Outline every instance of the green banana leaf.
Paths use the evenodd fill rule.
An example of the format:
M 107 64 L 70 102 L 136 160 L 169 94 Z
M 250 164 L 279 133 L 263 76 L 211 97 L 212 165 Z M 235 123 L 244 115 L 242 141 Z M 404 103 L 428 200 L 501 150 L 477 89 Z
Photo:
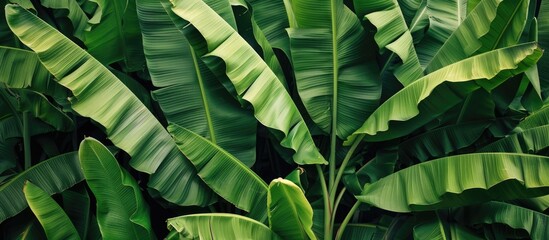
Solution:
M 521 198 L 529 198 L 547 195 L 549 191 L 549 177 L 544 173 L 549 165 L 549 157 L 525 154 L 505 153 L 477 153 L 460 155 L 438 159 L 416 165 L 399 171 L 371 184 L 367 184 L 360 195 L 356 196 L 358 200 L 389 211 L 400 212 L 423 211 L 468 205 L 491 200 L 509 200 Z
M 296 0 L 291 2 L 290 0 L 297 26 L 287 29 L 290 39 L 291 56 L 298 94 L 312 120 L 327 134 L 334 134 L 343 139 L 355 131 L 371 112 L 378 106 L 381 93 L 381 82 L 378 76 L 378 69 L 375 63 L 375 58 L 366 47 L 366 34 L 355 14 L 340 1 L 335 1 L 335 5 L 327 0 Z
M 52 104 L 46 97 L 40 93 L 34 91 L 23 89 L 11 89 L 10 92 L 15 95 L 15 97 L 17 100 L 17 110 L 20 112 L 29 112 L 31 116 L 37 118 L 53 127 L 55 130 L 60 131 L 68 132 L 73 130 L 75 126 L 71 118 L 67 115 L 60 109 Z
M 26 45 L 37 51 L 41 62 L 55 76 L 59 83 L 70 89 L 75 95 L 72 99 L 72 108 L 82 116 L 88 116 L 106 128 L 107 135 L 114 144 L 132 156 L 130 163 L 136 170 L 152 174 L 148 185 L 161 193 L 162 197 L 171 202 L 182 205 L 207 205 L 212 202 L 214 195 L 197 176 L 194 168 L 177 149 L 174 141 L 153 114 L 147 110 L 137 97 L 100 63 L 82 49 L 31 13 L 16 5 L 6 5 L 6 12 L 10 27 Z
M 533 209 L 539 212 L 547 212 L 547 209 L 549 209 L 549 194 L 545 196 L 527 199 L 519 199 L 514 201 L 518 203 L 518 205 L 526 207 L 530 209 Z
M 36 216 L 43 228 L 48 239 L 80 239 L 78 233 L 69 218 L 59 205 L 50 197 L 50 195 L 31 182 L 27 181 L 23 188 L 23 192 L 30 208 Z
M 344 232 L 342 236 L 342 239 L 365 240 L 380 240 L 384 239 L 384 236 L 387 229 L 386 227 L 379 226 L 375 225 L 365 224 L 348 224 L 346 227 Z
M 226 151 L 212 142 L 185 128 L 174 124 L 169 124 L 168 130 L 174 138 L 178 147 L 194 165 L 198 171 L 198 175 L 217 193 L 226 200 L 237 207 L 250 213 L 253 219 L 264 222 L 267 216 L 267 204 L 266 206 L 268 188 L 266 183 L 254 172 L 242 162 Z
M 537 127 L 543 126 L 547 124 L 547 119 L 549 119 L 549 105 L 545 105 L 545 106 L 529 115 L 522 120 L 521 121 L 518 125 L 517 127 L 519 131 L 526 130 Z
M 81 143 L 79 149 L 79 157 L 82 169 L 86 182 L 93 193 L 97 202 L 97 219 L 103 238 L 110 239 L 149 239 L 153 237 L 153 233 L 151 227 L 148 205 L 143 198 L 139 186 L 133 177 L 124 169 L 120 167 L 117 161 L 110 151 L 98 141 L 92 138 L 86 138 Z
M 54 9 L 54 15 L 58 18 L 64 17 L 68 18 L 72 26 L 73 35 L 81 40 L 85 40 L 84 36 L 85 32 L 89 27 L 88 22 L 89 20 L 84 11 L 80 7 L 77 1 L 70 1 L 48 0 L 40 0 L 41 5 L 50 9 Z M 56 21 L 60 24 L 64 21 Z
M 381 54 L 387 50 L 392 51 L 381 71 L 382 80 L 385 79 L 384 75 L 390 72 L 405 86 L 424 76 L 423 74 L 413 42 L 413 39 L 400 6 L 397 0 L 353 0 L 356 13 L 359 18 L 364 18 L 376 27 L 377 31 L 374 38 L 379 47 Z M 398 56 L 403 64 L 398 66 L 393 66 L 393 58 Z
M 25 88 L 49 95 L 55 98 L 67 98 L 66 90 L 61 85 L 50 79 L 50 74 L 46 68 L 41 64 L 36 53 L 26 50 L 0 46 L 0 82 L 5 83 L 8 88 Z
M 135 1 L 90 0 L 98 5 L 93 17 L 90 20 L 91 28 L 86 31 L 84 41 L 89 53 L 98 60 L 106 65 L 123 60 L 123 65 L 128 72 L 144 69 L 144 60 L 143 49 L 140 30 L 136 10 Z
M 153 85 L 160 88 L 152 92 L 153 97 L 157 100 L 168 122 L 183 126 L 202 136 L 206 137 L 240 159 L 248 166 L 252 166 L 255 161 L 256 128 L 257 123 L 251 112 L 241 108 L 239 103 L 229 94 L 215 76 L 196 55 L 187 41 L 176 28 L 159 1 L 151 0 L 138 0 L 137 4 L 138 14 L 142 28 L 145 54 Z M 185 100 L 185 104 L 180 103 Z
M 539 14 L 537 18 L 538 20 L 538 34 L 540 46 L 546 50 L 549 46 L 549 1 L 542 1 L 539 8 Z M 545 66 L 548 66 L 549 62 L 549 57 L 546 53 L 540 60 L 538 64 L 539 75 L 541 86 L 542 98 L 545 99 L 549 96 L 549 69 Z
M 299 187 L 292 182 L 281 178 L 279 178 L 272 181 L 269 185 L 267 201 L 269 220 L 269 225 L 273 232 L 285 239 L 301 239 L 305 240 L 310 239 L 317 239 L 312 230 L 313 220 L 313 210 L 300 187 Z
M 61 192 L 81 181 L 84 179 L 78 160 L 78 156 L 76 152 L 63 154 L 38 163 L 25 171 L 20 173 L 7 182 L 0 186 L 0 222 L 15 215 L 23 210 L 28 206 L 26 202 L 22 191 L 24 183 L 28 180 L 34 182 L 39 187 L 51 195 L 52 194 Z
M 471 13 L 473 10 L 482 0 L 467 0 L 467 14 Z
M 195 214 L 167 219 L 168 229 L 172 229 L 180 233 L 184 239 L 203 239 L 207 240 L 218 239 L 234 240 L 243 239 L 260 239 L 264 240 L 275 239 L 282 239 L 266 226 L 261 223 L 249 218 L 234 214 L 216 213 L 210 214 Z
M 467 58 L 475 54 L 487 52 L 498 48 L 510 46 L 517 43 L 525 26 L 528 9 L 529 0 L 488 0 L 481 1 L 439 49 L 432 59 L 426 65 L 425 72 L 430 73 L 443 67 Z
M 504 152 L 527 153 L 536 153 L 548 147 L 549 147 L 549 125 L 543 125 L 545 126 L 531 128 L 526 130 L 522 132 L 515 133 L 504 138 L 493 142 L 485 146 L 478 150 L 478 152 Z
M 416 16 L 417 25 L 420 25 L 420 20 L 424 19 L 427 21 L 428 27 L 423 37 L 419 43 L 415 45 L 418 57 L 423 69 L 431 58 L 432 59 L 440 48 L 458 27 L 466 17 L 466 8 L 467 0 L 430 0 L 428 1 L 424 1 L 423 8 L 421 11 L 425 17 L 420 16 Z M 410 30 L 411 32 L 424 30 L 420 27 L 410 26 Z
M 255 117 L 265 126 L 280 131 L 279 137 L 282 146 L 293 149 L 295 153 L 292 157 L 297 164 L 325 164 L 326 162 L 315 146 L 309 131 L 297 108 L 281 82 L 249 45 L 218 15 L 208 6 L 204 2 L 197 0 L 192 0 L 184 4 L 180 1 L 173 1 L 171 10 L 183 19 L 174 19 L 176 26 L 184 32 L 191 43 L 198 56 L 202 57 L 206 64 L 216 74 L 226 75 L 231 81 L 239 97 L 253 105 Z M 225 72 L 221 72 L 216 66 L 220 67 L 225 65 Z
M 458 209 L 454 216 L 459 221 L 467 225 L 488 224 L 504 224 L 514 229 L 523 229 L 529 233 L 531 239 L 549 239 L 549 229 L 546 227 L 549 222 L 549 216 L 535 211 L 510 204 L 501 202 L 495 202 L 493 201 L 477 205 L 469 206 Z
M 478 82 L 492 88 L 511 76 L 518 74 L 533 65 L 539 59 L 541 52 L 538 46 L 534 42 L 496 50 L 474 56 L 447 66 L 420 79 L 406 87 L 383 103 L 348 140 L 347 144 L 364 133 L 366 141 L 379 141 L 397 138 L 412 132 L 416 129 L 429 122 L 463 100 L 467 94 L 479 88 Z

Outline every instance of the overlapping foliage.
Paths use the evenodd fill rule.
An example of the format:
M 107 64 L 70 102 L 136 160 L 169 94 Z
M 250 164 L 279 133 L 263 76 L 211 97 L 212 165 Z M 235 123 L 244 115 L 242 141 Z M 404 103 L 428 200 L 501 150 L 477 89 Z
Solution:
M 545 239 L 548 234 L 549 182 L 549 116 L 547 59 L 542 50 L 549 45 L 549 1 L 545 0 L 177 0 L 140 0 L 118 1 L 92 0 L 0 0 L 0 209 L 0 238 L 157 239 L 496 239 L 519 238 Z

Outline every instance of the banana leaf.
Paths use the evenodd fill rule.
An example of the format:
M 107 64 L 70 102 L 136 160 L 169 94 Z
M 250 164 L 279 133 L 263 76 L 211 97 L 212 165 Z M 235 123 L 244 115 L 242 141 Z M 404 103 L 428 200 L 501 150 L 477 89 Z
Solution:
M 257 123 L 251 112 L 241 108 L 239 103 L 229 94 L 215 76 L 195 54 L 188 42 L 176 28 L 159 1 L 151 0 L 138 0 L 137 4 L 138 14 L 142 28 L 145 54 L 153 85 L 160 88 L 152 92 L 153 97 L 157 100 L 169 123 L 173 123 L 187 128 L 200 135 L 209 139 L 243 161 L 250 167 L 255 161 L 256 128 Z M 228 11 L 231 15 L 230 8 L 227 2 Z M 185 100 L 185 104 L 180 103 Z
M 172 229 L 180 233 L 184 239 L 203 239 L 207 240 L 218 239 L 234 240 L 243 239 L 262 239 L 266 240 L 273 239 L 282 239 L 266 226 L 261 223 L 249 218 L 234 214 L 216 213 L 211 214 L 195 214 L 167 219 L 168 229 Z
M 423 211 L 468 205 L 493 200 L 507 200 L 536 197 L 547 195 L 549 191 L 549 177 L 544 173 L 549 165 L 549 158 L 535 155 L 508 153 L 478 153 L 453 156 L 422 163 L 399 171 L 371 184 L 367 184 L 361 194 L 356 196 L 358 200 L 372 205 L 379 208 L 395 212 Z
M 549 216 L 535 211 L 510 204 L 501 202 L 495 202 L 493 201 L 477 205 L 469 206 L 458 209 L 454 216 L 459 221 L 467 225 L 488 224 L 504 224 L 514 229 L 523 229 L 529 233 L 531 239 L 545 239 L 549 238 L 549 229 L 546 227 L 549 222 Z
M 267 202 L 269 219 L 269 225 L 273 232 L 285 239 L 301 239 L 305 240 L 310 239 L 317 239 L 312 230 L 313 220 L 313 210 L 301 189 L 291 181 L 279 178 L 272 181 L 269 186 L 267 198 Z
M 124 68 L 129 72 L 144 69 L 144 60 L 143 49 L 140 30 L 136 10 L 135 1 L 90 0 L 98 5 L 96 11 L 90 21 L 91 27 L 85 33 L 85 37 L 84 41 L 89 53 L 102 63 L 106 65 L 116 62 L 122 61 Z
M 151 227 L 148 205 L 143 198 L 139 186 L 133 177 L 124 169 L 120 167 L 117 161 L 110 151 L 98 141 L 92 138 L 86 138 L 81 143 L 79 149 L 79 157 L 82 169 L 86 182 L 93 193 L 97 203 L 97 219 L 103 238 L 112 239 L 137 239 L 144 238 L 148 239 L 153 237 L 153 233 Z
M 528 9 L 529 0 L 487 0 L 480 2 L 461 24 L 438 50 L 434 56 L 426 65 L 425 72 L 430 73 L 443 67 L 467 58 L 475 54 L 487 52 L 498 48 L 510 46 L 517 43 L 525 26 Z
M 88 235 L 88 230 L 90 223 L 91 218 L 90 207 L 90 198 L 84 185 L 77 185 L 75 188 L 67 190 L 61 193 L 62 198 L 63 202 L 63 209 L 74 225 L 81 239 L 85 239 Z
M 29 180 L 33 182 L 39 187 L 49 194 L 59 193 L 76 184 L 84 179 L 78 160 L 78 156 L 76 152 L 63 154 L 38 163 L 25 171 L 20 173 L 7 182 L 0 186 L 0 222 L 15 215 L 23 210 L 28 206 L 22 191 L 25 181 Z
M 382 80 L 385 82 L 386 77 L 383 76 L 392 72 L 397 79 L 405 86 L 422 77 L 423 74 L 413 42 L 412 36 L 408 27 L 404 16 L 397 0 L 353 0 L 356 13 L 360 18 L 364 18 L 376 27 L 377 31 L 374 38 L 379 47 L 381 54 L 387 50 L 392 51 L 381 71 Z M 393 64 L 393 58 L 398 56 L 403 64 L 395 67 Z
M 55 130 L 60 131 L 68 132 L 73 130 L 75 126 L 71 118 L 62 111 L 62 110 L 50 103 L 46 97 L 40 93 L 34 91 L 23 89 L 12 89 L 8 91 L 17 96 L 14 97 L 17 99 L 17 110 L 20 112 L 29 112 L 31 116 L 37 118 L 53 127 Z
M 277 48 L 285 52 L 288 57 L 289 50 L 289 43 L 287 34 L 285 29 L 290 26 L 288 19 L 286 10 L 283 1 L 257 0 L 246 1 L 251 5 L 254 12 L 254 17 L 253 18 L 257 25 L 263 32 L 268 41 L 273 48 Z
M 82 116 L 88 116 L 106 128 L 106 133 L 114 144 L 131 155 L 130 165 L 139 171 L 152 174 L 148 185 L 161 193 L 162 197 L 171 202 L 182 205 L 207 205 L 212 202 L 214 195 L 196 175 L 196 171 L 190 162 L 178 151 L 174 141 L 153 114 L 147 110 L 137 97 L 100 63 L 82 49 L 31 13 L 16 5 L 6 5 L 6 12 L 10 27 L 27 46 L 37 51 L 39 59 L 44 65 L 56 78 L 59 83 L 70 89 L 75 96 L 72 99 L 72 108 Z
M 295 151 L 293 158 L 297 164 L 325 164 L 326 162 L 315 146 L 309 131 L 301 115 L 281 82 L 249 45 L 218 15 L 208 6 L 204 2 L 197 0 L 192 0 L 184 4 L 180 1 L 173 1 L 171 10 L 181 18 L 174 19 L 176 26 L 184 32 L 191 43 L 198 56 L 202 57 L 206 64 L 214 73 L 227 76 L 231 81 L 239 97 L 253 105 L 255 117 L 264 125 L 281 133 L 279 137 L 282 146 L 289 148 Z M 225 72 L 221 71 L 221 65 L 225 65 Z
M 527 153 L 538 153 L 539 151 L 549 147 L 549 125 L 543 125 L 545 126 L 531 128 L 526 130 L 522 132 L 515 133 L 504 138 L 493 142 L 485 146 L 478 150 L 478 152 L 504 152 Z
M 518 131 L 528 130 L 529 129 L 542 126 L 548 124 L 549 114 L 549 105 L 545 105 L 544 107 L 534 112 L 526 117 L 522 120 L 520 122 L 517 127 L 519 129 Z
M 23 191 L 30 208 L 36 216 L 44 229 L 45 232 L 48 239 L 80 239 L 77 231 L 70 219 L 62 209 L 50 196 L 50 195 L 31 182 L 27 181 L 23 187 Z
M 266 221 L 267 213 L 266 205 L 268 188 L 266 183 L 254 172 L 242 162 L 226 151 L 212 142 L 181 126 L 170 124 L 167 128 L 174 138 L 178 147 L 194 165 L 198 171 L 198 175 L 217 193 L 226 200 L 237 207 L 250 213 L 251 217 L 259 221 Z
M 81 40 L 85 40 L 84 31 L 89 28 L 88 23 L 89 20 L 84 11 L 80 7 L 77 1 L 70 1 L 48 0 L 40 0 L 41 5 L 54 10 L 54 15 L 58 18 L 64 17 L 68 18 L 72 26 L 73 35 Z M 64 21 L 56 21 L 60 24 Z
M 381 94 L 381 82 L 379 78 L 374 56 L 366 49 L 366 34 L 355 14 L 340 1 L 331 2 L 326 0 L 321 1 L 309 0 L 291 1 L 291 5 L 297 25 L 287 29 L 290 39 L 291 56 L 298 94 L 311 118 L 324 133 L 335 135 L 343 139 L 352 133 L 378 105 Z
M 493 88 L 509 77 L 518 74 L 533 65 L 539 59 L 541 52 L 538 46 L 533 43 L 528 43 L 492 51 L 463 60 L 445 67 L 422 78 L 411 84 L 394 95 L 381 105 L 365 122 L 362 127 L 350 136 L 347 144 L 364 133 L 366 141 L 380 141 L 392 139 L 405 135 L 424 125 L 462 101 L 466 95 L 480 88 L 477 83 L 482 83 L 484 87 Z

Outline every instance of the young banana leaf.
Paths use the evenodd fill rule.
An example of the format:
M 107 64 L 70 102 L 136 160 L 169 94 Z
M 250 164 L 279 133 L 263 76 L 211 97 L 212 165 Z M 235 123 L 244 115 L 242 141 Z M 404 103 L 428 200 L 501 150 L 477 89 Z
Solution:
M 70 219 L 58 204 L 51 198 L 49 194 L 31 182 L 27 181 L 26 182 L 23 188 L 24 196 L 28 203 L 30 208 L 36 216 L 44 229 L 45 232 L 48 239 L 80 239 L 77 231 Z
M 83 173 L 87 183 L 94 195 L 97 203 L 97 219 L 103 238 L 110 239 L 148 239 L 153 238 L 153 234 L 151 226 L 148 206 L 142 196 L 140 188 L 134 178 L 124 169 L 119 166 L 117 161 L 110 151 L 98 141 L 92 138 L 86 138 L 81 142 L 79 150 L 79 157 Z

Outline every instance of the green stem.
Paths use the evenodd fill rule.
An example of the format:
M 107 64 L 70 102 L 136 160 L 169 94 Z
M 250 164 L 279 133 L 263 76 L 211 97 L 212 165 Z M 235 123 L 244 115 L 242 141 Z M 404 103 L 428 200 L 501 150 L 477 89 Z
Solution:
M 326 181 L 324 177 L 323 172 L 319 165 L 315 165 L 319 178 L 323 195 L 324 205 L 324 230 L 325 240 L 330 240 L 332 239 L 331 218 L 331 212 L 330 207 L 329 196 L 326 184 Z
M 343 188 L 340 192 L 336 200 L 335 199 L 335 204 L 333 206 L 333 210 L 331 222 L 331 226 L 335 226 L 335 217 L 337 213 L 337 210 L 342 198 L 343 197 L 346 190 L 346 187 L 343 187 Z
M 351 147 L 347 153 L 339 169 L 333 185 L 330 189 L 330 200 L 333 204 L 335 198 L 335 194 L 339 183 L 345 170 L 346 166 L 354 153 L 356 149 L 364 137 L 364 134 L 361 135 L 355 139 Z
M 353 206 L 341 224 L 337 232 L 335 240 L 340 240 L 347 225 L 354 214 L 358 209 L 361 203 L 362 202 L 357 201 Z
M 338 104 L 338 79 L 339 75 L 338 62 L 338 57 L 337 26 L 337 0 L 331 0 L 331 16 L 332 50 L 333 76 L 332 82 L 333 86 L 332 92 L 333 96 L 332 101 L 332 105 L 331 140 L 330 145 L 329 168 L 329 188 L 330 190 L 334 188 L 334 179 L 336 167 L 336 146 L 337 142 Z
M 30 141 L 29 120 L 29 112 L 24 110 L 23 115 L 23 134 L 24 154 L 24 166 L 25 170 L 30 168 L 31 166 L 31 151 L 30 146 L 31 148 Z

